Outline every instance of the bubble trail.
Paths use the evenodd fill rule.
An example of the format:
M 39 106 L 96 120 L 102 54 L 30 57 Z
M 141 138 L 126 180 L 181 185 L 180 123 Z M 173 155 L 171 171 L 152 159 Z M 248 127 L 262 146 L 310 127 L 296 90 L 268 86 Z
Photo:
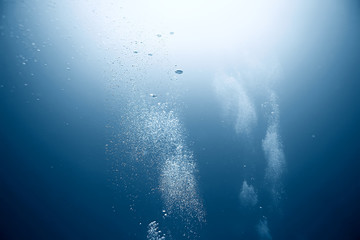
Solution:
M 192 151 L 188 150 L 184 137 L 184 130 L 178 118 L 174 112 L 166 110 L 166 105 L 153 107 L 150 111 L 145 119 L 144 128 L 146 135 L 146 141 L 148 145 L 152 145 L 160 159 L 162 161 L 160 173 L 160 189 L 168 215 L 177 215 L 181 217 L 187 222 L 191 220 L 196 219 L 200 222 L 204 221 L 204 214 L 203 205 L 197 189 L 197 182 L 195 177 L 196 167 Z
M 279 199 L 279 191 L 280 179 L 284 170 L 285 164 L 285 156 L 283 151 L 283 147 L 281 142 L 281 138 L 279 132 L 279 107 L 277 103 L 277 98 L 275 94 L 271 92 L 270 96 L 270 100 L 265 106 L 269 105 L 268 120 L 268 125 L 265 137 L 262 141 L 262 147 L 265 157 L 267 161 L 266 173 L 265 178 L 270 184 L 274 199 Z

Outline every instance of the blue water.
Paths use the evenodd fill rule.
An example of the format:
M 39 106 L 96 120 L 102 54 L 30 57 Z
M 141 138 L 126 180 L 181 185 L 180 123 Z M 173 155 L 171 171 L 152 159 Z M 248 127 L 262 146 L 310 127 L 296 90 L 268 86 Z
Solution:
M 259 33 L 238 27 L 245 18 L 239 18 L 237 24 L 220 27 L 212 21 L 213 31 L 199 29 L 205 22 L 196 22 L 193 15 L 183 13 L 195 23 L 187 27 L 197 31 L 182 29 L 182 20 L 178 26 L 165 25 L 171 20 L 162 19 L 164 25 L 150 27 L 146 24 L 159 16 L 151 15 L 140 21 L 139 16 L 147 12 L 146 4 L 110 0 L 102 3 L 94 1 L 0 1 L 0 239 L 315 239 L 359 239 L 360 161 L 360 6 L 357 1 L 297 2 L 293 5 L 279 0 L 279 21 L 286 30 L 273 29 L 257 39 Z M 234 8 L 221 10 L 233 17 Z M 244 1 L 235 7 L 247 6 Z

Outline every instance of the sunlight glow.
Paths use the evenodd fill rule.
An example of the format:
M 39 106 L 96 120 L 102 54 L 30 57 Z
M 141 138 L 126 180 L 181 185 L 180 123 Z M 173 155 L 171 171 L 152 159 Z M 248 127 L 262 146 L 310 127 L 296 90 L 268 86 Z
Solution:
M 209 50 L 219 46 L 221 50 L 226 45 L 231 48 L 241 43 L 248 45 L 268 43 L 277 39 L 287 27 L 290 18 L 291 6 L 282 0 L 271 1 L 259 0 L 252 1 L 238 0 L 207 1 L 203 0 L 192 1 L 190 0 L 155 0 L 147 2 L 146 11 L 142 16 L 146 18 L 146 23 L 155 26 L 161 24 L 163 27 L 168 28 L 180 33 L 181 40 L 179 41 L 186 47 L 190 44 L 195 44 L 196 47 L 205 48 Z M 181 46 L 179 42 L 177 47 Z
M 286 31 L 292 19 L 291 13 L 295 3 L 290 4 L 283 0 L 268 1 L 262 0 L 247 1 L 243 0 L 172 0 L 141 0 L 135 1 L 125 0 L 120 2 L 108 0 L 100 1 L 80 1 L 75 4 L 74 13 L 82 24 L 86 26 L 92 25 L 92 37 L 104 38 L 106 33 L 106 41 L 115 42 L 125 36 L 129 38 L 146 35 L 167 34 L 175 31 L 176 39 L 170 43 L 170 48 L 180 51 L 192 49 L 202 52 L 213 52 L 232 51 L 236 48 L 270 46 L 278 41 Z M 124 33 L 126 26 L 131 27 L 130 31 Z

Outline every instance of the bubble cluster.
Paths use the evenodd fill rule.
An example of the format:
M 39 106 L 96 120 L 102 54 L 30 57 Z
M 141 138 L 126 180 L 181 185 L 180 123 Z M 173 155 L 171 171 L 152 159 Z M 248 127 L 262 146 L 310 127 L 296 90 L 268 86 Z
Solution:
M 255 108 L 253 103 L 248 95 L 246 89 L 242 86 L 241 82 L 233 77 L 226 76 L 222 76 L 216 78 L 214 82 L 215 91 L 218 97 L 221 102 L 225 115 L 230 117 L 234 123 L 234 127 L 237 134 L 242 134 L 249 135 L 252 129 L 257 121 L 257 116 Z
M 168 210 L 169 214 L 178 214 L 185 218 L 194 219 L 198 219 L 198 221 L 203 221 L 204 219 L 203 207 L 197 192 L 197 188 L 194 173 L 196 169 L 195 163 L 191 160 L 192 156 L 180 151 L 178 153 L 168 158 L 165 163 L 162 170 L 161 177 L 160 188 L 162 192 L 166 207 Z
M 148 226 L 147 237 L 148 240 L 164 240 L 166 239 L 164 234 L 160 231 L 158 226 L 159 224 L 155 221 L 151 221 Z
M 268 223 L 266 219 L 261 219 L 263 220 L 260 220 L 257 226 L 257 231 L 260 238 L 260 240 L 271 240 L 272 238 L 268 225 Z
M 244 179 L 240 195 L 240 200 L 243 206 L 254 206 L 257 204 L 258 200 L 258 198 L 253 186 L 251 184 L 249 185 Z
M 158 107 L 152 107 L 144 121 L 143 135 L 142 135 L 144 143 L 148 146 L 152 146 L 152 151 L 155 151 L 159 159 L 162 163 L 160 177 L 160 189 L 165 206 L 169 215 L 175 214 L 180 216 L 185 219 L 191 219 L 195 218 L 200 221 L 204 221 L 204 215 L 203 206 L 197 188 L 197 182 L 195 177 L 196 167 L 192 152 L 187 149 L 186 142 L 184 138 L 184 132 L 179 119 L 173 111 L 166 111 L 166 105 L 158 105 Z

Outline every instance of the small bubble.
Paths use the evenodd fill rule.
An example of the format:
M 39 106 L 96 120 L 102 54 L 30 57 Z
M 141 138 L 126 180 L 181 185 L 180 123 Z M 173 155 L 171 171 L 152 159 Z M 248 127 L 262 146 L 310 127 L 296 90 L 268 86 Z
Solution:
M 174 35 L 174 32 L 170 32 L 170 35 Z
M 179 69 L 174 72 L 177 74 L 182 74 L 183 72 L 184 71 Z
M 137 51 L 133 51 L 133 53 L 137 54 L 139 52 Z
M 160 34 L 155 35 L 160 38 L 162 35 Z
M 153 56 L 153 54 L 149 53 L 148 56 Z

